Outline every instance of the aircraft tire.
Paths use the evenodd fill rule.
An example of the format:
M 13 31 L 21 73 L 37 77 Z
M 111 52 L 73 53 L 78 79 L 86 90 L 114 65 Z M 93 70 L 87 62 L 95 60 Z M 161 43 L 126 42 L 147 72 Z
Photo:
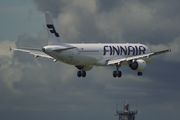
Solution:
M 82 71 L 81 73 L 82 77 L 86 77 L 86 71 Z
M 77 74 L 78 77 L 81 77 L 82 76 L 81 71 L 78 71 Z
M 113 76 L 114 78 L 117 77 L 117 71 L 113 71 Z
M 122 76 L 122 72 L 121 71 L 117 71 L 117 76 L 120 77 Z
M 138 72 L 138 76 L 142 76 L 142 72 Z

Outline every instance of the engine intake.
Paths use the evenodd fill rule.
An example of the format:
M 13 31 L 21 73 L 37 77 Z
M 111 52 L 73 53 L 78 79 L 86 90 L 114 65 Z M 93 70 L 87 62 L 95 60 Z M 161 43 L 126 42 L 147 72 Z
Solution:
M 133 62 L 130 64 L 129 65 L 129 66 L 131 69 L 139 72 L 144 70 L 146 67 L 146 62 L 144 60 L 140 59 L 138 60 L 137 60 Z

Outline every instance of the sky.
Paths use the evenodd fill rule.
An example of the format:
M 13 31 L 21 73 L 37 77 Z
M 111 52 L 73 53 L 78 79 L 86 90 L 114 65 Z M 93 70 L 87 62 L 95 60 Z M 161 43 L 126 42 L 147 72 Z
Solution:
M 180 7 L 179 9 L 180 1 L 176 0 L 119 0 L 42 0 L 8 0 L 4 1 L 0 1 L 0 15 L 1 19 L 0 26 L 0 104 L 0 119 L 5 120 L 37 120 L 41 119 L 48 120 L 69 120 L 73 119 L 78 120 L 117 120 L 118 116 L 114 116 L 117 102 L 118 108 L 122 111 L 126 99 L 130 104 L 130 108 L 136 110 L 136 104 L 138 101 L 138 113 L 136 117 L 137 120 L 159 120 L 180 119 L 180 93 L 179 69 L 180 63 Z M 152 51 L 160 50 L 168 48 L 171 48 L 172 52 L 154 57 L 152 62 L 148 64 L 146 68 L 143 72 L 143 76 L 139 77 L 136 72 L 132 70 L 127 66 L 121 66 L 122 78 L 113 78 L 112 73 L 116 67 L 93 67 L 92 71 L 88 71 L 86 78 L 78 78 L 76 74 L 78 70 L 73 66 L 58 62 L 54 63 L 52 59 L 42 58 L 36 58 L 32 55 L 26 53 L 9 51 L 9 46 L 14 47 L 19 46 L 41 48 L 47 44 L 47 31 L 45 25 L 45 19 L 44 15 L 45 11 L 49 11 L 52 15 L 56 28 L 62 39 L 65 43 L 77 43 L 81 42 L 88 43 L 141 43 L 150 47 Z

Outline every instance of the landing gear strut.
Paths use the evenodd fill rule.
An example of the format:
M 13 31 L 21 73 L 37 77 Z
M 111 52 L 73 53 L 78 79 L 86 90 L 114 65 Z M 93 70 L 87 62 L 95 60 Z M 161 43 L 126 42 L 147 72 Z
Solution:
M 81 77 L 86 77 L 86 71 L 83 70 L 84 66 L 75 66 L 80 70 L 77 72 L 77 76 L 79 77 L 83 76 Z
M 122 72 L 118 70 L 121 65 L 122 64 L 117 64 L 116 67 L 116 71 L 113 71 L 113 75 L 114 79 L 116 77 L 121 77 L 122 76 Z

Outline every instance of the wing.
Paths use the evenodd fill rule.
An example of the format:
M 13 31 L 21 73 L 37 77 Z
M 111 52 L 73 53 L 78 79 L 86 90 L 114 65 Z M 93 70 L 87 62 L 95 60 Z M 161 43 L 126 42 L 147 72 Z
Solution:
M 168 52 L 171 52 L 171 49 L 168 49 L 164 50 L 153 52 L 146 54 L 138 55 L 124 58 L 111 59 L 107 61 L 107 65 L 118 64 L 122 62 L 128 61 L 135 60 L 143 58 L 149 58 L 149 57 L 161 54 Z
M 13 50 L 17 51 L 26 52 L 35 56 L 36 57 L 42 57 L 51 58 L 54 59 L 52 57 L 48 55 L 41 51 L 43 50 L 36 48 L 13 48 Z M 12 49 L 10 46 L 9 50 L 11 51 Z

